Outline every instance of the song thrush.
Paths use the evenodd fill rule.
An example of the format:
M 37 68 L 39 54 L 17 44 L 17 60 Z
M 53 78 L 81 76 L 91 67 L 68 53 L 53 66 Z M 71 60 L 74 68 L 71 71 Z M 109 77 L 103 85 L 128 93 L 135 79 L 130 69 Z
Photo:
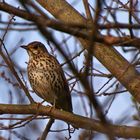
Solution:
M 20 46 L 23 48 L 27 50 L 29 57 L 29 61 L 27 69 L 28 75 L 29 80 L 32 88 L 36 94 L 46 101 L 50 103 L 56 107 L 56 108 L 65 110 L 66 111 L 72 112 L 72 105 L 70 91 L 63 71 L 59 63 L 54 56 L 50 55 L 49 53 L 43 44 L 39 42 L 35 41 L 35 42 L 30 43 L 26 46 Z

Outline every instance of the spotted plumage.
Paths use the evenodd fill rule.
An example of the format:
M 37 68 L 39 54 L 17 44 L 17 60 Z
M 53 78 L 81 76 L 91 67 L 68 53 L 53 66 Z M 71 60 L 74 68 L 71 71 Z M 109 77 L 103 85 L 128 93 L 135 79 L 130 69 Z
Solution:
M 62 69 L 59 63 L 56 59 L 56 58 L 49 54 L 47 50 L 43 44 L 39 42 L 36 41 L 31 43 L 26 46 L 22 46 L 22 48 L 26 49 L 29 55 L 29 61 L 27 69 L 29 81 L 30 81 L 31 86 L 37 95 L 39 96 L 46 101 L 52 104 L 56 104 L 55 105 L 56 108 L 60 108 L 70 112 L 72 112 L 72 105 L 70 93 L 69 89 L 68 84 L 65 77 Z

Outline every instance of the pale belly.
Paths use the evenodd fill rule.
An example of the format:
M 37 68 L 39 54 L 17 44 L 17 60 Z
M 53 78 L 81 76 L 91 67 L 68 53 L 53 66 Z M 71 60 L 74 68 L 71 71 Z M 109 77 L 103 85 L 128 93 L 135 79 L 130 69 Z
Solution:
M 30 83 L 31 83 L 31 86 L 36 94 L 43 99 L 48 102 L 53 104 L 56 99 L 57 99 L 55 94 L 52 88 L 52 85 L 50 84 L 51 82 L 49 80 L 49 76 L 48 78 L 49 74 L 48 76 L 45 72 L 40 71 L 40 72 L 35 70 L 35 71 L 30 72 L 30 74 L 28 75 Z

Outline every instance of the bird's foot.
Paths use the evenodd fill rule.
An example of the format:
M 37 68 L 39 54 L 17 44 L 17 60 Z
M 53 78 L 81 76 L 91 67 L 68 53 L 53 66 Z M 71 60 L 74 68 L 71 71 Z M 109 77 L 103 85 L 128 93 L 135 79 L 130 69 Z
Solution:
M 44 100 L 41 102 L 35 102 L 36 105 L 37 103 L 37 109 L 39 109 L 39 107 L 46 101 Z
M 48 107 L 50 107 L 49 110 L 50 113 L 54 108 L 55 110 L 55 105 L 49 106 L 48 104 Z

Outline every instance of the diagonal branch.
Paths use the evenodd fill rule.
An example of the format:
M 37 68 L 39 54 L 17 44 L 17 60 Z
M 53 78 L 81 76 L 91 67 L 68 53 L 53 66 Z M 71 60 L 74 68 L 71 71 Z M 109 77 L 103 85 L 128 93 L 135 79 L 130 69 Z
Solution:
M 0 2 L 0 10 L 7 12 L 11 14 L 11 13 L 15 15 L 30 21 L 34 21 L 37 20 L 41 21 L 44 25 L 44 26 L 52 28 L 59 31 L 67 33 L 73 35 L 77 37 L 80 37 L 88 40 L 89 38 L 89 33 L 86 31 L 80 29 L 91 29 L 92 26 L 90 24 L 86 25 L 84 23 L 86 22 L 74 23 L 66 23 L 66 21 L 60 21 L 52 19 L 47 19 L 42 16 L 39 16 L 35 14 L 26 12 L 25 10 L 22 10 L 14 7 L 6 3 L 4 3 Z M 134 47 L 140 48 L 139 45 L 140 39 L 135 37 L 133 40 L 132 38 L 127 36 L 125 37 L 119 37 L 103 35 L 96 35 L 95 39 L 96 39 L 97 42 L 106 43 L 104 44 L 113 45 L 113 44 L 117 45 L 136 46 Z M 119 24 L 119 23 L 114 25 L 114 23 L 110 23 L 108 26 L 108 24 L 104 25 L 98 25 L 99 27 L 99 29 L 119 28 L 126 28 L 126 29 L 130 28 L 130 25 L 126 24 Z M 132 29 L 139 29 L 140 27 L 139 25 L 134 25 L 133 24 Z M 22 23 L 17 23 L 18 24 L 23 26 L 25 24 L 26 26 L 26 23 L 25 23 L 22 25 Z M 11 28 L 8 30 L 16 30 L 16 28 Z M 16 25 L 16 23 L 15 23 L 11 23 L 14 24 Z M 37 28 L 33 28 L 31 29 L 35 29 Z M 33 25 L 35 25 L 34 23 Z
M 113 48 L 100 43 L 96 43 L 93 48 L 95 52 L 94 54 L 97 59 L 116 77 L 129 91 L 135 98 L 139 103 L 140 101 L 140 78 L 140 74 L 136 71 L 134 66 L 133 66 L 123 57 Z M 79 14 L 74 8 L 65 1 L 63 0 L 58 0 L 60 1 L 54 0 L 49 0 L 45 1 L 41 0 L 37 0 L 40 4 L 54 16 L 58 19 L 69 23 L 86 23 L 86 19 Z M 81 43 L 83 47 L 88 48 L 88 42 L 85 40 L 81 38 L 78 38 Z
M 47 137 L 51 127 L 55 120 L 52 118 L 51 117 L 47 125 L 46 126 L 46 127 L 42 134 L 40 138 L 40 140 L 45 140 Z

